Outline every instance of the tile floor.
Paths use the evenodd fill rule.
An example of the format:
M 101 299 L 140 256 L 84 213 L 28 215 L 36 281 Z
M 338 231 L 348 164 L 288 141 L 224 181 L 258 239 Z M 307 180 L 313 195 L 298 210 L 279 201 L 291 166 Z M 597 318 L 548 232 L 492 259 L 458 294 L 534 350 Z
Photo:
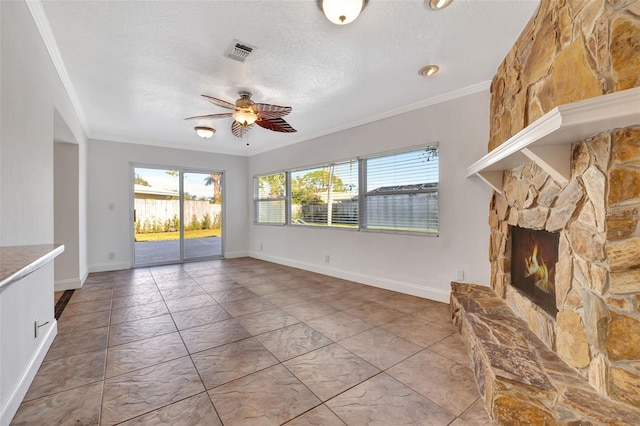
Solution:
M 82 289 L 75 291 L 58 322 L 58 334 L 12 423 L 18 425 L 280 425 L 490 425 L 462 344 L 449 319 L 448 305 L 253 259 L 243 258 L 91 274 Z

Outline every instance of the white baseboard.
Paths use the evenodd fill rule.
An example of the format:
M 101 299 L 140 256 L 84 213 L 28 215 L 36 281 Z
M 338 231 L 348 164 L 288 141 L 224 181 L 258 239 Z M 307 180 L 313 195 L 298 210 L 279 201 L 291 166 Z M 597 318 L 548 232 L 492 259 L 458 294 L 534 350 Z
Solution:
M 364 274 L 357 272 L 315 264 L 274 256 L 267 255 L 262 252 L 249 252 L 249 256 L 259 259 L 322 274 L 352 281 L 372 286 L 428 299 L 445 303 L 449 303 L 450 291 L 443 291 L 443 290 L 413 283 L 401 281 Z
M 82 281 L 78 278 L 74 278 L 76 279 L 56 280 L 54 283 L 54 291 L 62 291 L 74 289 L 78 289 L 82 287 Z
M 250 252 L 246 251 L 237 251 L 235 252 L 230 252 L 224 253 L 224 258 L 230 259 L 231 258 L 235 258 L 246 257 L 250 256 Z
M 130 262 L 113 262 L 111 263 L 107 263 L 90 265 L 88 269 L 88 273 L 120 270 L 132 268 Z
M 24 372 L 8 396 L 5 404 L 0 411 L 0 426 L 8 426 L 15 415 L 31 384 L 47 353 L 57 334 L 57 321 L 53 318 L 51 327 L 49 327 L 47 333 L 43 338 L 39 347 L 38 347 Z

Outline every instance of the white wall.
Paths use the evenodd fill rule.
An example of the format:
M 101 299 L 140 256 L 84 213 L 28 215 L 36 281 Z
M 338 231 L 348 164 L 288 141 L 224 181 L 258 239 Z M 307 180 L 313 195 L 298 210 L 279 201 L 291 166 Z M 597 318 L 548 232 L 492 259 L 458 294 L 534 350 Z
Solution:
M 55 290 L 57 291 L 82 287 L 79 272 L 80 249 L 79 238 L 79 148 L 78 144 L 54 142 L 54 240 L 56 244 L 65 244 L 65 251 L 55 259 Z
M 91 140 L 89 144 L 88 169 L 89 173 L 88 236 L 89 268 L 90 272 L 130 268 L 132 255 L 131 238 L 131 203 L 130 194 L 131 188 L 130 167 L 131 163 L 138 163 L 199 169 L 224 171 L 223 215 L 224 227 L 224 249 L 225 257 L 235 257 L 247 255 L 248 245 L 248 228 L 249 218 L 247 204 L 248 173 L 246 157 L 235 156 L 106 141 Z M 115 254 L 115 259 L 110 260 L 108 256 L 110 252 Z M 110 204 L 115 208 L 109 209 Z
M 440 144 L 440 237 L 432 237 L 310 228 L 251 225 L 249 234 L 250 254 L 255 257 L 442 301 L 448 301 L 451 281 L 456 279 L 457 271 L 464 270 L 464 281 L 488 284 L 490 272 L 488 258 L 488 205 L 491 193 L 488 187 L 475 178 L 467 179 L 464 169 L 486 153 L 488 137 L 489 93 L 485 91 L 440 104 L 251 157 L 249 161 L 249 176 L 328 161 L 345 159 L 435 142 Z M 326 254 L 330 255 L 330 264 L 323 263 Z
M 62 175 L 74 175 L 75 183 L 66 183 L 75 187 L 73 192 L 63 190 L 64 194 L 57 194 L 58 189 L 56 185 L 54 199 L 54 204 L 57 211 L 59 201 L 63 203 L 69 202 L 74 204 L 74 210 L 71 215 L 76 217 L 72 220 L 67 216 L 60 215 L 56 210 L 54 221 L 61 220 L 65 221 L 70 233 L 74 234 L 72 238 L 66 238 L 65 242 L 57 238 L 62 235 L 58 229 L 54 229 L 54 238 L 56 242 L 61 242 L 65 244 L 65 252 L 56 259 L 56 265 L 67 260 L 60 260 L 73 255 L 74 268 L 75 274 L 69 274 L 70 265 L 60 267 L 56 266 L 55 285 L 56 290 L 62 290 L 80 287 L 88 275 L 87 261 L 87 142 L 83 139 L 81 144 L 59 112 L 54 110 L 54 142 L 66 144 L 66 153 L 74 158 L 73 162 L 66 161 L 64 165 L 65 169 L 61 170 Z M 64 166 L 58 167 L 55 152 L 54 154 L 54 175 Z M 54 176 L 54 181 L 58 181 L 63 176 Z M 54 228 L 58 228 L 59 223 L 54 223 Z
M 53 163 L 54 111 L 58 111 L 80 144 L 86 143 L 80 122 L 58 76 L 29 10 L 24 2 L 4 2 L 0 3 L 1 72 L 0 77 L 0 246 L 54 243 Z M 0 425 L 7 425 L 21 401 L 55 334 L 55 321 L 53 317 L 53 293 L 54 271 L 52 265 L 14 284 L 0 293 Z M 49 328 L 43 328 L 39 338 L 32 337 L 34 316 L 42 322 L 50 321 Z

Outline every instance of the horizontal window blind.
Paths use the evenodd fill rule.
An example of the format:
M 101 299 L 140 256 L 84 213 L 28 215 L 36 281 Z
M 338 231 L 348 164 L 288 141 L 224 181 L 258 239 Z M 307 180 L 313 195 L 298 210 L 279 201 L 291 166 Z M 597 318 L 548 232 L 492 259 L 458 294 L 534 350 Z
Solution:
M 358 162 L 354 160 L 314 168 L 290 171 L 291 185 L 291 223 L 295 225 L 324 226 L 358 228 Z
M 362 225 L 363 228 L 375 230 L 389 230 L 403 232 L 415 232 L 437 234 L 439 226 L 438 212 L 439 156 L 438 147 L 434 146 L 413 151 L 369 158 L 365 160 L 366 171 L 365 176 L 366 186 L 365 201 L 366 219 Z
M 257 176 L 255 179 L 255 195 L 254 199 L 255 205 L 256 223 L 265 224 L 286 224 L 286 174 L 283 172 L 273 174 Z

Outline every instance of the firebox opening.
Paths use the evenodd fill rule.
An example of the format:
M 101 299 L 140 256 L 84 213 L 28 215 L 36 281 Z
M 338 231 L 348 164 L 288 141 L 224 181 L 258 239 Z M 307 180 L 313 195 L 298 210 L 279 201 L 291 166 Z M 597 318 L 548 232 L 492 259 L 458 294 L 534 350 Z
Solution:
M 557 313 L 555 286 L 555 273 L 558 256 L 559 234 L 540 230 L 533 230 L 512 226 L 511 231 L 511 240 L 512 244 L 511 255 L 511 285 L 523 293 L 538 306 L 555 318 Z

